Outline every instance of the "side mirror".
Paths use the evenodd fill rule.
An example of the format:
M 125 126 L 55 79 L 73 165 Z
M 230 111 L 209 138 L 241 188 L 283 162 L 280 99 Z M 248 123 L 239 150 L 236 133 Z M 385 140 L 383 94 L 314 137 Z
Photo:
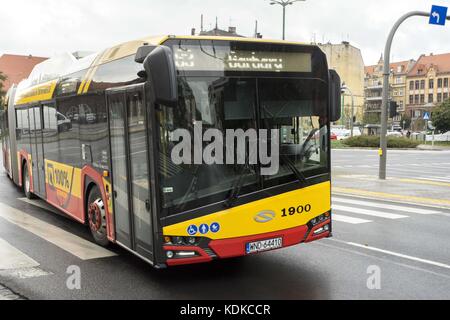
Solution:
M 139 63 L 143 63 L 145 59 L 157 46 L 151 45 L 144 45 L 140 47 L 139 47 L 136 53 L 135 58 L 135 62 Z
M 169 106 L 176 106 L 178 99 L 178 92 L 176 70 L 173 55 L 171 49 L 166 46 L 158 46 L 146 57 L 143 63 L 146 74 L 147 72 L 147 77 L 153 87 L 156 103 L 163 104 Z
M 339 74 L 334 70 L 329 70 L 329 106 L 330 122 L 334 122 L 338 121 L 341 117 L 341 80 Z

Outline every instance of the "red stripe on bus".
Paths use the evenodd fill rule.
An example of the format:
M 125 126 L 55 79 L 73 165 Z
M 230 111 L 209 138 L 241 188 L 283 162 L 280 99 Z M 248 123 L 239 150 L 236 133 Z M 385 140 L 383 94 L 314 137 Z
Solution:
M 331 219 L 329 219 L 312 228 L 308 235 L 307 240 L 306 238 L 305 243 L 307 243 L 318 240 L 324 238 L 329 237 L 330 235 L 330 231 L 328 231 L 321 233 L 318 235 L 314 235 L 314 231 L 315 231 L 323 227 L 328 224 L 331 224 Z
M 287 247 L 295 245 L 300 243 L 304 240 L 306 235 L 308 231 L 308 227 L 305 225 L 298 227 L 294 228 L 280 231 L 262 234 L 230 239 L 216 240 L 211 241 L 209 245 L 217 255 L 220 258 L 228 258 L 246 255 L 245 249 L 246 243 L 251 242 L 281 237 L 283 240 L 283 247 Z
M 165 252 L 170 251 L 176 252 L 177 251 L 192 251 L 196 252 L 199 256 L 194 257 L 190 258 L 183 258 L 167 259 L 167 265 L 169 266 L 173 266 L 191 264 L 203 263 L 212 261 L 212 258 L 202 249 L 198 247 L 182 246 L 164 246 L 164 248 Z
M 83 207 L 83 201 L 79 198 L 72 195 L 67 195 L 67 197 L 71 196 L 64 208 L 63 204 L 67 201 L 58 196 L 58 192 L 56 188 L 52 187 L 46 182 L 46 188 L 47 202 L 79 222 L 84 223 L 83 211 L 79 210 Z

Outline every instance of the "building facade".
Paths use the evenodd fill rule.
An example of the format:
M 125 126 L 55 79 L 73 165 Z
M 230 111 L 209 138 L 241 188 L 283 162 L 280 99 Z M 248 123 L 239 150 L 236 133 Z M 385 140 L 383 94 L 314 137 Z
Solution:
M 5 54 L 0 57 L 0 71 L 8 77 L 4 83 L 4 90 L 7 91 L 13 84 L 17 84 L 22 80 L 27 78 L 33 69 L 35 65 L 47 59 L 48 58 L 40 57 L 29 56 L 19 55 Z
M 435 55 L 422 55 L 418 60 L 415 66 L 410 71 L 407 76 L 407 94 L 406 113 L 411 119 L 411 128 L 415 131 L 420 131 L 424 129 L 426 124 L 424 118 L 425 113 L 431 114 L 436 106 L 449 99 L 450 91 L 450 53 Z
M 379 123 L 381 118 L 383 79 L 383 69 L 384 61 L 382 56 L 377 65 L 369 66 L 365 67 L 365 79 L 364 83 L 365 99 L 365 105 L 364 109 L 366 122 Z M 413 60 L 405 61 L 390 63 L 390 76 L 389 80 L 390 86 L 390 100 L 397 102 L 399 115 L 393 119 L 392 124 L 400 125 L 400 118 L 404 115 L 407 102 L 407 89 L 406 91 L 408 73 L 414 68 L 417 61 Z
M 329 43 L 325 44 L 318 44 L 320 48 L 324 51 L 327 57 L 329 68 L 336 70 L 340 76 L 342 81 L 351 91 L 354 97 L 354 115 L 356 118 L 356 122 L 362 122 L 363 117 L 364 95 L 364 63 L 361 50 L 345 41 L 339 44 L 333 44 Z M 349 90 L 343 93 L 343 109 L 342 124 L 349 125 L 351 117 L 351 112 L 352 100 Z

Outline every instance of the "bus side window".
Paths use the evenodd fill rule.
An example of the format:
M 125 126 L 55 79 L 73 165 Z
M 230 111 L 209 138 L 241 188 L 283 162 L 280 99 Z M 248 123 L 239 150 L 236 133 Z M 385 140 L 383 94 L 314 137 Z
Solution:
M 54 103 L 51 103 L 43 105 L 43 139 L 45 146 L 45 158 L 51 160 L 56 161 L 58 158 L 58 132 L 56 110 Z

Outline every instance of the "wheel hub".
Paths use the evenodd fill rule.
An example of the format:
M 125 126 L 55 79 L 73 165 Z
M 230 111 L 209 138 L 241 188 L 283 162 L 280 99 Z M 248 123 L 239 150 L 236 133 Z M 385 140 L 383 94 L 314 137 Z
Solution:
M 106 218 L 104 205 L 102 199 L 98 199 L 92 203 L 89 204 L 88 211 L 89 223 L 91 230 L 102 233 L 106 226 Z

